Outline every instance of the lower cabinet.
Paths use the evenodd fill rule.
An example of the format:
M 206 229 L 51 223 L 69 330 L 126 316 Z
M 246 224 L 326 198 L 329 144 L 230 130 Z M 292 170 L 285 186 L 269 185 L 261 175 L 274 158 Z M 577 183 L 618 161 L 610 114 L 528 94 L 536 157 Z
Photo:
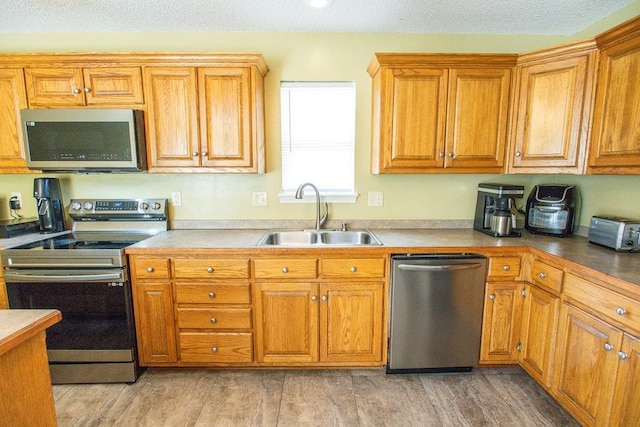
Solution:
M 177 356 L 173 306 L 170 283 L 150 283 L 146 284 L 136 284 L 134 296 L 135 304 L 136 332 L 138 344 L 139 361 L 142 366 L 147 366 L 158 364 L 174 363 L 178 360 Z
M 627 334 L 625 334 L 622 341 L 621 349 L 618 353 L 619 363 L 616 385 L 615 383 L 611 416 L 609 421 L 610 425 L 619 426 L 626 426 L 639 425 L 640 419 L 640 339 Z
M 480 364 L 493 364 L 518 363 L 518 344 L 520 340 L 520 329 L 523 303 L 522 292 L 524 285 L 519 282 L 488 282 L 486 288 L 480 356 Z

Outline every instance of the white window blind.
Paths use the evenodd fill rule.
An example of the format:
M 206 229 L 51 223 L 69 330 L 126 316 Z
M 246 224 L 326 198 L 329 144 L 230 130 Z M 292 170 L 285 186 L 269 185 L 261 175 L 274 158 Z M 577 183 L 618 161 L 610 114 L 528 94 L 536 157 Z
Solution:
M 281 92 L 282 176 L 283 193 L 294 193 L 298 186 L 306 182 L 312 182 L 324 194 L 354 194 L 355 108 L 355 82 L 281 82 Z

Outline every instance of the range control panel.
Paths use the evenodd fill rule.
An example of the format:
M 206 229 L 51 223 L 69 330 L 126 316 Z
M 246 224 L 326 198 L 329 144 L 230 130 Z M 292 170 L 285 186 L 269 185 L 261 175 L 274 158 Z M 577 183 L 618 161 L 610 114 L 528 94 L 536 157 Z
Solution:
M 108 219 L 110 218 L 117 219 L 122 217 L 143 219 L 152 217 L 157 218 L 167 218 L 167 213 L 168 203 L 167 199 L 71 199 L 68 211 L 71 218 L 76 220 Z

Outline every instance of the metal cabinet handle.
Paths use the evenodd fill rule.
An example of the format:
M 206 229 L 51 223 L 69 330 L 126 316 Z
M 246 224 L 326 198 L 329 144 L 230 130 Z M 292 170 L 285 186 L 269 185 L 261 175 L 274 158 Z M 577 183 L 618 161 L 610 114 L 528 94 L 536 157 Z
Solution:
M 211 323 L 214 324 L 217 322 L 216 318 L 214 317 L 213 316 L 210 320 Z
M 508 271 L 510 270 L 510 266 L 508 265 L 504 265 L 503 268 L 504 271 Z
M 213 273 L 214 270 L 213 267 L 208 267 L 207 270 L 208 273 Z
M 81 92 L 81 90 L 77 88 L 73 88 L 72 91 L 75 94 L 80 94 Z
M 204 157 L 208 156 L 208 152 L 207 151 L 203 151 L 202 154 L 203 158 Z
M 82 90 L 86 93 L 90 93 L 91 91 L 91 89 L 87 87 L 86 87 Z
M 285 274 L 289 272 L 287 271 L 289 271 L 287 267 L 283 267 L 282 269 L 282 273 L 286 273 Z
M 317 301 L 317 295 L 316 297 L 315 295 L 311 297 L 312 302 L 313 301 Z
M 218 348 L 216 347 L 212 347 L 211 349 L 212 353 L 216 353 L 218 352 Z
M 440 152 L 439 155 L 440 158 L 444 158 L 445 156 L 445 152 Z
M 455 154 L 454 156 L 454 152 L 451 152 L 447 155 L 451 158 L 454 158 Z
M 145 270 L 149 273 L 153 273 L 154 272 L 154 268 L 153 267 L 149 267 Z
M 326 302 L 328 299 L 329 298 L 325 295 L 322 296 L 322 301 Z
M 613 350 L 614 347 L 609 343 L 605 343 L 604 345 L 604 349 L 607 351 L 609 351 Z
M 516 151 L 515 153 L 515 157 L 521 157 L 521 155 L 522 155 L 520 151 Z
M 495 300 L 496 297 L 495 294 L 490 294 L 489 297 L 490 300 Z
M 547 277 L 547 276 L 544 272 L 540 272 L 538 275 L 539 278 L 543 279 Z
M 628 358 L 628 354 L 621 351 L 619 353 L 618 351 L 618 356 L 620 360 L 624 360 Z
M 196 157 L 200 154 L 198 152 L 192 152 L 192 157 Z
M 622 308 L 623 307 L 619 307 L 616 309 L 616 313 L 619 315 L 623 315 L 627 314 L 627 313 L 626 309 Z
M 212 299 L 215 297 L 215 293 L 214 292 L 210 292 L 208 295 L 209 298 Z
M 354 266 L 350 268 L 350 272 L 353 273 L 355 273 L 357 270 L 358 269 Z

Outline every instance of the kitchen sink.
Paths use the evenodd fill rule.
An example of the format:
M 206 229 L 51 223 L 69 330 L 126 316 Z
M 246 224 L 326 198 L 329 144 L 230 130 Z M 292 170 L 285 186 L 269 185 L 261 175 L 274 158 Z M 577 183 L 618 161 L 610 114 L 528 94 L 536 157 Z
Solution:
M 257 246 L 381 246 L 382 244 L 374 234 L 368 230 L 350 230 L 346 231 L 334 230 L 270 230 L 258 242 Z

